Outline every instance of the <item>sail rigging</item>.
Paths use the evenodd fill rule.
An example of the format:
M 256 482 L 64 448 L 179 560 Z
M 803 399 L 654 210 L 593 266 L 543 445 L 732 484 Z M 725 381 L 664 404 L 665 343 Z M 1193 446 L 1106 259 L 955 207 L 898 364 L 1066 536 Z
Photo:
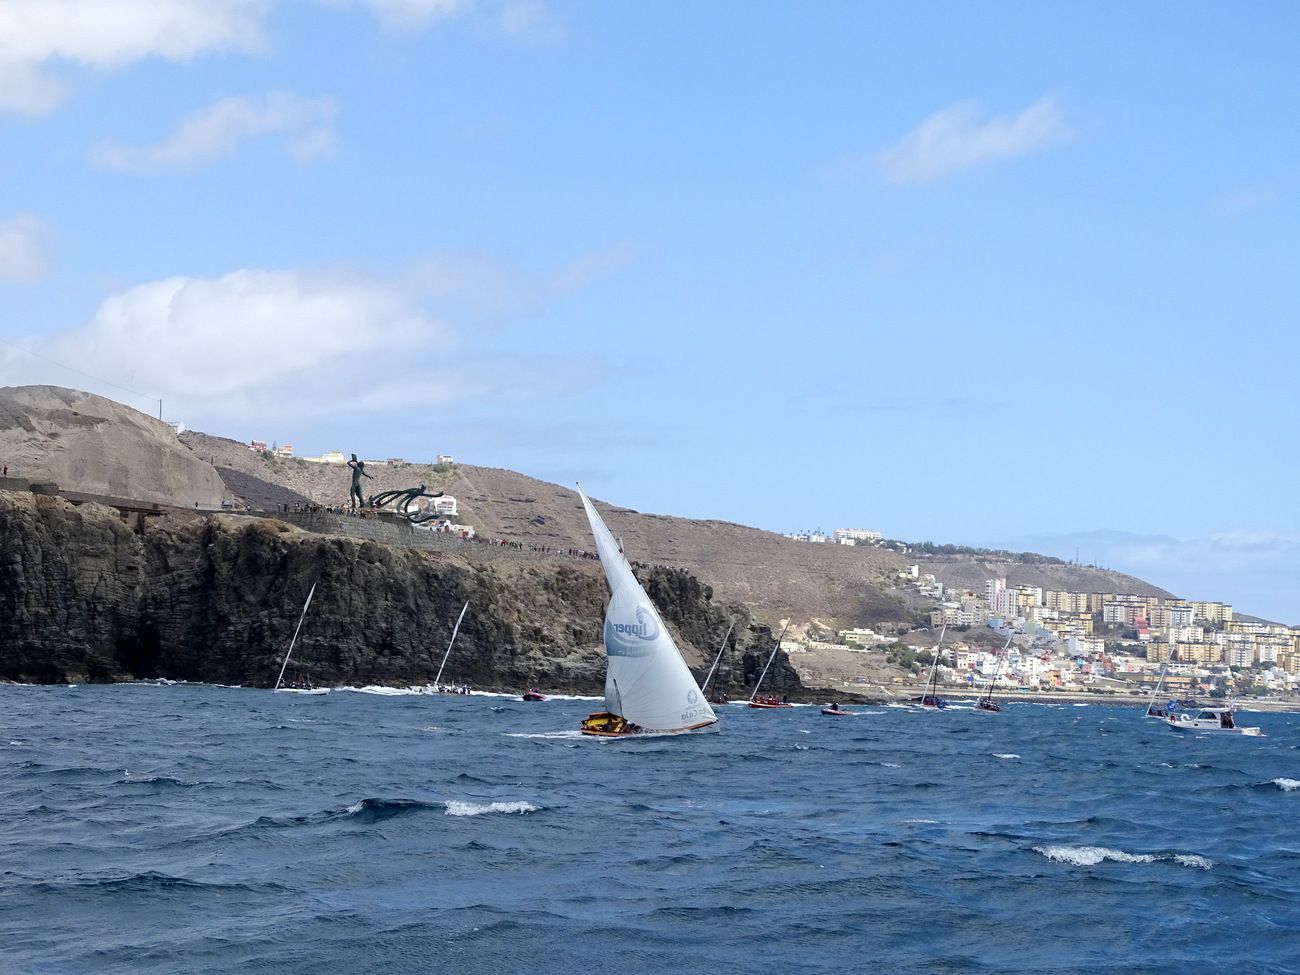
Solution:
M 310 589 L 302 610 L 290 644 L 277 679 L 274 689 L 278 691 L 281 687 L 286 669 L 307 612 L 314 594 L 317 583 L 313 583 Z
M 779 649 L 785 634 L 790 624 L 788 620 L 775 642 L 773 649 L 749 699 L 750 703 L 754 702 L 763 681 Z
M 460 613 L 454 626 L 450 641 L 441 663 L 434 682 L 435 687 L 441 686 L 441 676 L 453 647 L 461 624 L 469 605 L 469 601 L 467 600 Z
M 734 628 L 735 621 L 733 618 L 719 647 L 718 651 L 712 664 L 701 687 L 701 693 L 707 693 L 707 688 L 717 669 L 720 663 L 721 657 L 726 648 L 727 642 Z
M 1014 632 L 1003 646 L 1001 655 L 995 667 L 993 678 L 986 692 L 978 701 L 979 706 L 987 710 L 1001 710 L 993 705 L 992 696 L 997 684 L 1003 664 L 1006 662 L 1007 652 L 1014 637 Z
M 925 705 L 928 697 L 930 703 L 939 706 L 939 701 L 937 694 L 937 671 L 942 643 L 946 630 L 946 624 L 941 630 L 939 638 L 934 650 L 931 671 L 926 686 L 926 690 L 920 702 Z

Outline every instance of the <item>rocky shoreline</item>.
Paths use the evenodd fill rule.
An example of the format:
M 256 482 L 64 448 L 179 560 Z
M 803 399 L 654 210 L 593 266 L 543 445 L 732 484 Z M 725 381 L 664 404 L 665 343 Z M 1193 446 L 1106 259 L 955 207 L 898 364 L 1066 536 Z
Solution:
M 598 565 L 578 560 L 476 560 L 473 555 L 394 548 L 373 541 L 313 534 L 277 520 L 208 515 L 152 517 L 132 528 L 115 509 L 22 492 L 0 492 L 0 680 L 35 683 L 89 683 L 159 678 L 264 687 L 273 682 L 307 591 L 316 582 L 316 595 L 296 653 L 305 675 L 321 685 L 421 685 L 432 683 L 456 617 L 466 599 L 471 603 L 444 679 L 502 693 L 534 685 L 550 691 L 602 695 L 605 665 L 600 631 L 608 592 Z M 704 674 L 732 619 L 737 625 L 716 679 L 723 693 L 746 697 L 770 650 L 774 634 L 740 606 L 715 604 L 711 589 L 683 569 L 652 568 L 637 573 L 695 672 Z M 782 653 L 763 687 L 798 700 L 814 700 L 826 692 L 806 690 Z

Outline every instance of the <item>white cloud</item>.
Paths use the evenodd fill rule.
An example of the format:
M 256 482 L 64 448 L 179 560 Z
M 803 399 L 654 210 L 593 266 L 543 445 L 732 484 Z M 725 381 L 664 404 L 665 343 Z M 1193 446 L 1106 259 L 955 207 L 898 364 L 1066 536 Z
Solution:
M 178 276 L 137 285 L 106 298 L 87 324 L 41 342 L 27 337 L 22 344 L 36 355 L 0 355 L 0 384 L 44 382 L 82 387 L 116 397 L 125 388 L 165 399 L 169 414 L 219 431 L 242 421 L 270 416 L 293 419 L 431 408 L 466 402 L 502 403 L 526 401 L 582 388 L 604 372 L 585 359 L 555 356 L 520 356 L 493 350 L 471 330 L 454 330 L 438 311 L 468 295 L 476 302 L 491 282 L 516 290 L 510 274 L 474 264 L 463 288 L 453 281 L 456 261 L 443 261 L 441 292 L 435 299 L 418 274 L 375 275 L 346 270 L 321 271 L 241 269 L 215 278 Z
M 888 181 L 901 184 L 931 182 L 956 172 L 989 163 L 1019 157 L 1068 140 L 1074 136 L 1056 99 L 1046 95 L 1016 114 L 984 119 L 975 103 L 962 102 L 936 112 L 892 146 L 876 154 L 875 164 Z
M 69 84 L 53 66 L 71 64 L 107 70 L 152 57 L 180 62 L 213 52 L 255 50 L 264 45 L 261 22 L 269 0 L 0 0 L 0 109 L 36 115 L 51 111 L 69 94 Z
M 305 98 L 290 92 L 279 91 L 253 96 L 228 97 L 197 110 L 183 118 L 171 135 L 155 145 L 130 147 L 108 144 L 97 147 L 91 154 L 95 162 L 108 167 L 141 171 L 191 166 L 231 155 L 245 142 L 258 138 L 282 137 L 286 151 L 303 163 L 332 153 L 335 139 L 332 125 L 335 109 L 331 100 Z
M 239 397 L 297 374 L 308 374 L 338 360 L 373 352 L 390 343 L 421 342 L 446 337 L 448 332 L 401 293 L 379 281 L 347 273 L 259 270 L 239 270 L 217 278 L 176 277 L 139 285 L 105 299 L 89 325 L 62 338 L 50 349 L 51 358 L 106 376 L 132 376 L 132 383 L 161 393 L 203 399 Z
M 552 16 L 544 0 L 508 0 L 502 7 L 498 17 L 499 26 L 506 35 L 519 40 L 550 42 L 558 39 L 563 36 L 563 32 Z
M 22 282 L 34 280 L 42 276 L 47 268 L 46 253 L 50 231 L 45 223 L 32 215 L 22 214 L 13 218 L 0 221 L 0 281 Z
M 362 0 L 385 27 L 402 31 L 410 31 L 422 29 L 437 21 L 451 18 L 467 11 L 473 5 L 471 0 Z

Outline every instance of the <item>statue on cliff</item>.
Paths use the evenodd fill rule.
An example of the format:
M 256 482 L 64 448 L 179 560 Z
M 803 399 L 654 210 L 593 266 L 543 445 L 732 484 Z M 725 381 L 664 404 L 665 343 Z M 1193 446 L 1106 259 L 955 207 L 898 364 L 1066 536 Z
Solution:
M 353 453 L 347 465 L 352 471 L 352 481 L 349 495 L 352 511 L 356 510 L 359 502 L 363 508 L 367 505 L 361 489 L 361 478 L 374 479 L 372 475 L 365 473 L 364 462 L 357 459 L 357 455 Z

